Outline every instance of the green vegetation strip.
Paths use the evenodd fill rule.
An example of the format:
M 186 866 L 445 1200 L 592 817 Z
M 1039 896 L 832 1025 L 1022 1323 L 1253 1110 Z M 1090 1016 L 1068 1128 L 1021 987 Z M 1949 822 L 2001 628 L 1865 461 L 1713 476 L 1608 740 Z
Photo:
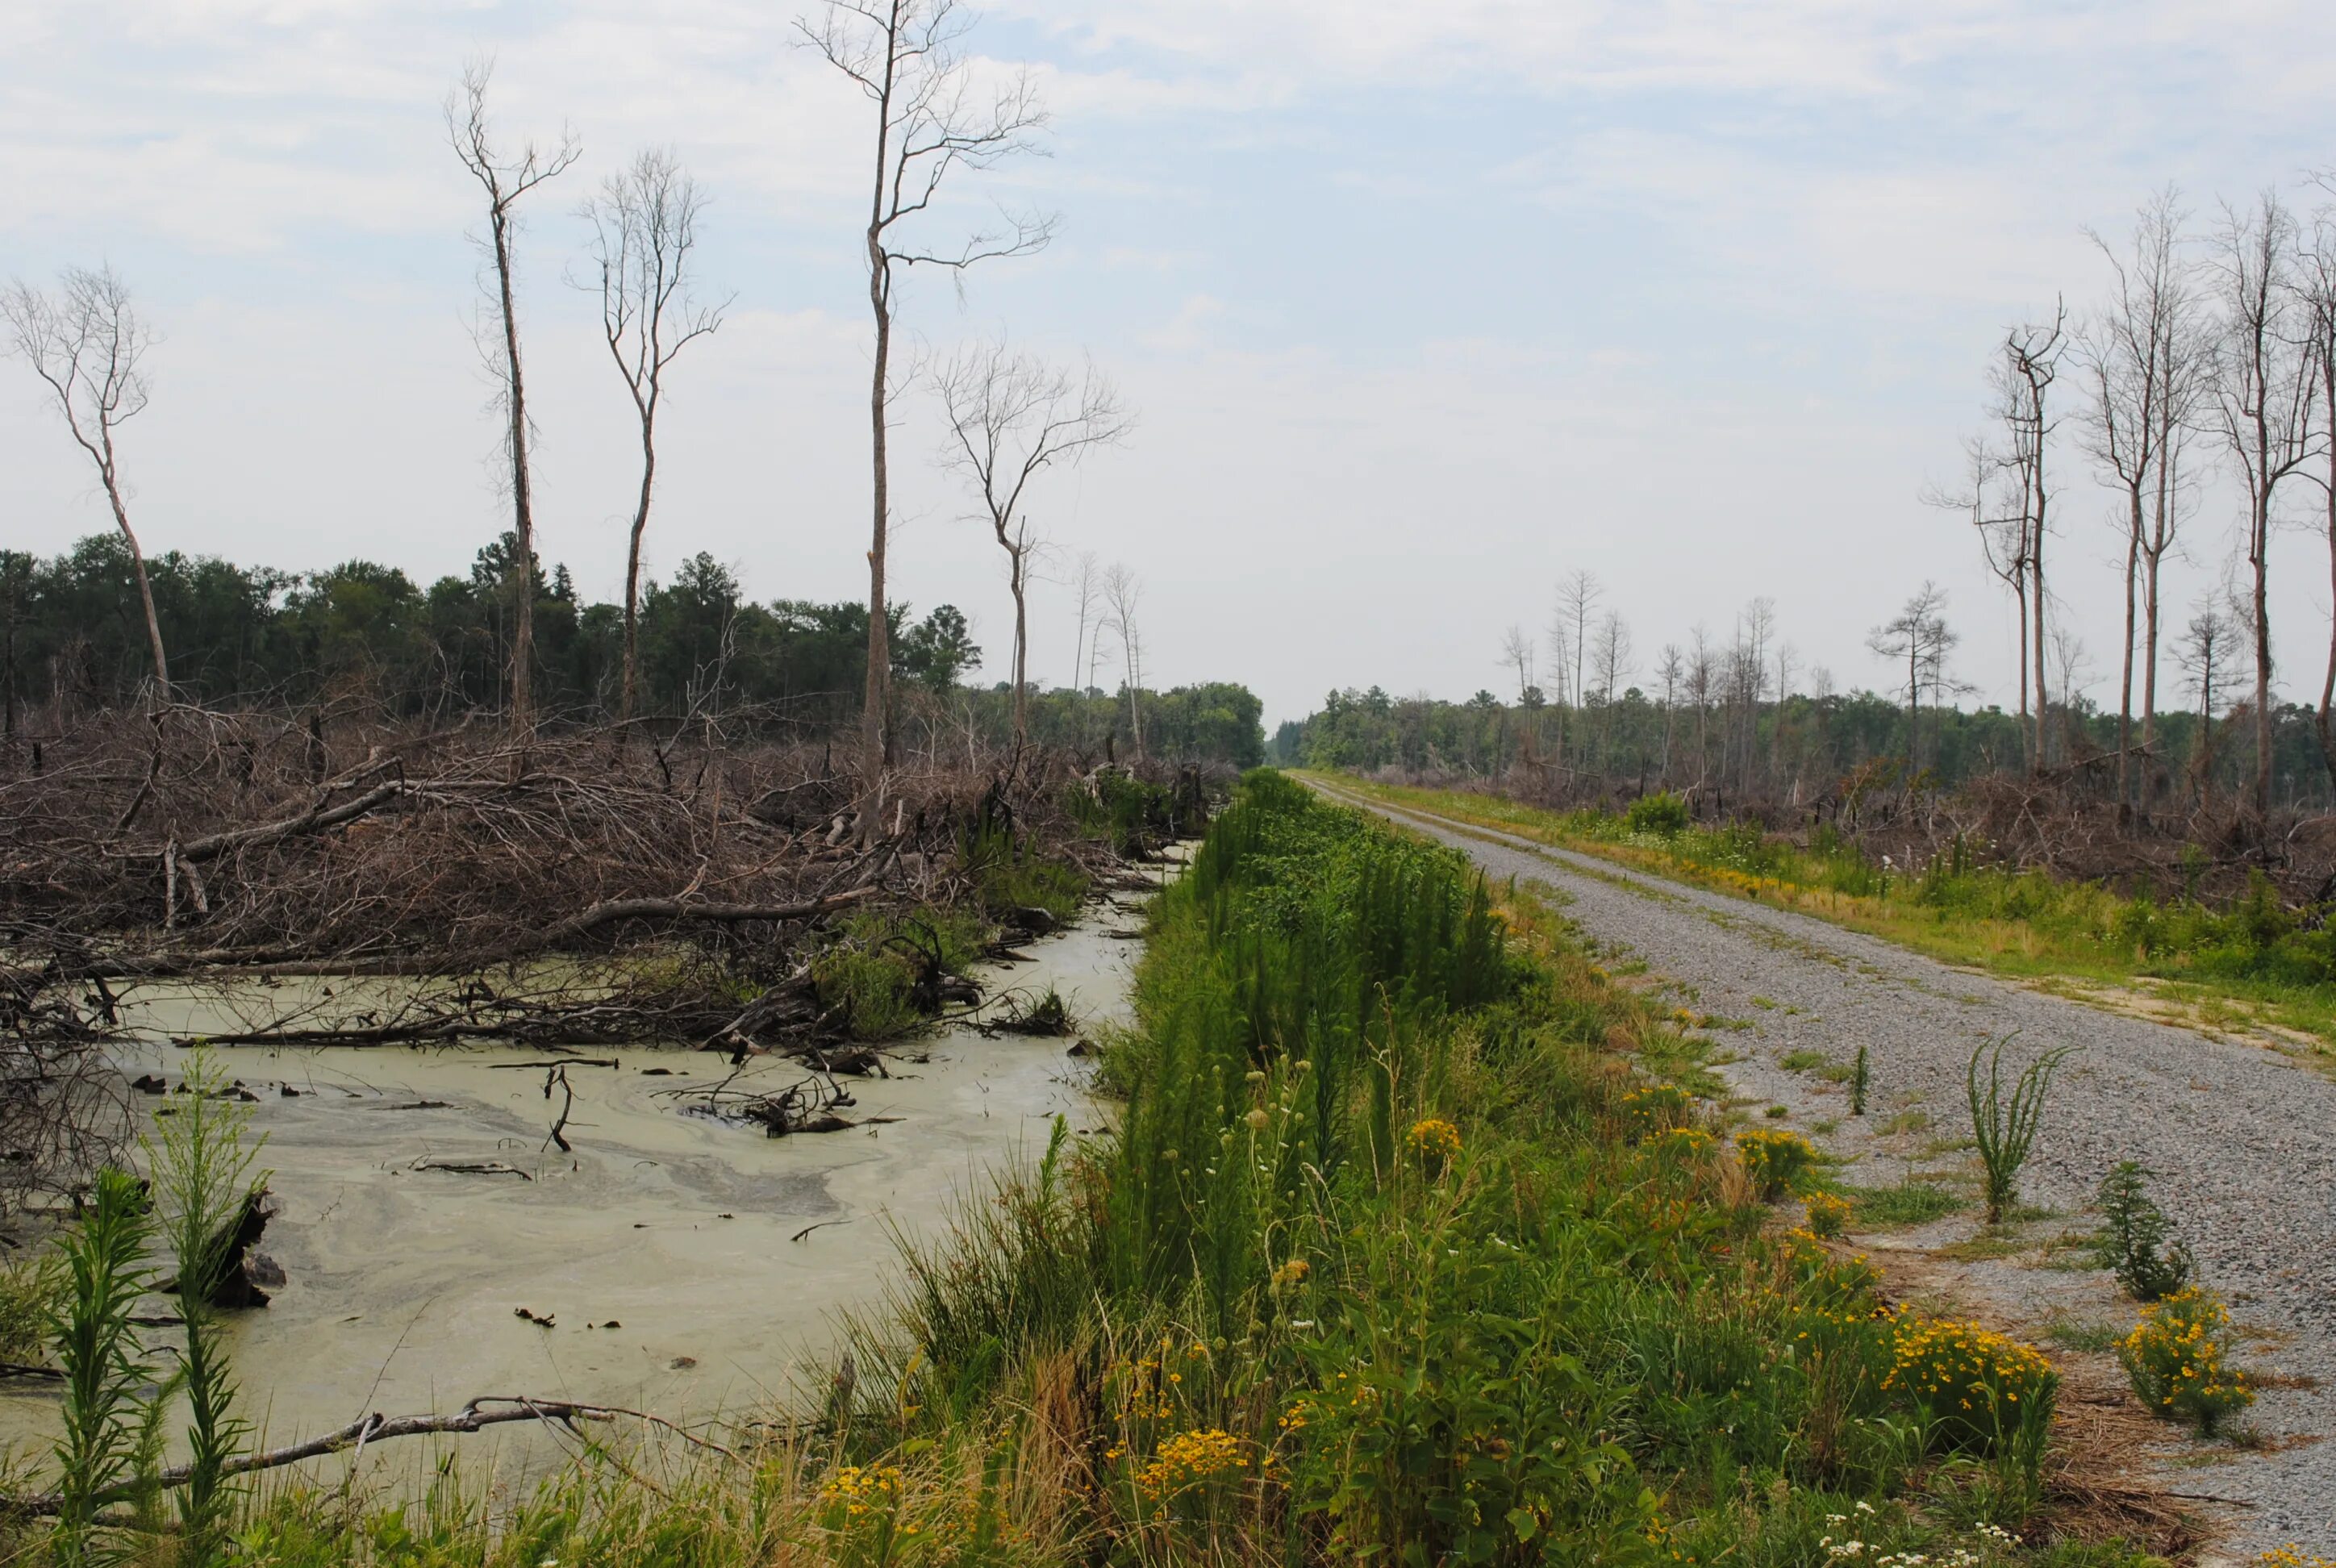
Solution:
M 1620 814 L 1591 809 L 1557 813 L 1482 794 L 1379 784 L 1340 776 L 1336 786 L 1354 796 L 1514 834 L 1717 891 L 1787 908 L 1885 939 L 1944 961 L 2020 978 L 2146 988 L 2154 1000 L 2175 1004 L 2203 1027 L 2232 1029 L 2260 1022 L 2315 1037 L 2314 1055 L 2336 1057 L 2336 928 L 2283 907 L 2269 882 L 2257 876 L 2247 894 L 2227 909 L 2212 908 L 2190 892 L 2166 901 L 2124 895 L 2105 885 L 1988 863 L 1978 846 L 1960 842 L 1922 866 L 1894 866 L 1821 826 L 1805 847 L 1751 824 L 1696 825 L 1675 796 L 1648 795 Z
M 1107 1047 L 1105 1079 L 1124 1098 L 1115 1135 L 1078 1145 L 1060 1125 L 1040 1164 L 967 1203 L 949 1240 L 915 1250 L 891 1300 L 852 1328 L 849 1355 L 798 1421 L 736 1435 L 737 1454 L 689 1459 L 599 1446 L 530 1495 L 492 1495 L 482 1476 L 453 1461 L 424 1500 L 375 1505 L 342 1488 L 278 1487 L 250 1502 L 235 1536 L 244 1556 L 273 1563 L 1814 1563 L 1921 1551 L 1975 1563 L 2137 1563 L 2126 1546 L 2080 1544 L 2039 1479 L 2058 1378 L 2039 1353 L 1977 1327 L 1892 1313 L 1872 1269 L 1790 1223 L 1815 1172 L 1815 1151 L 1781 1129 L 1715 1138 L 1688 1089 L 1645 1076 L 1640 1064 L 1683 1059 L 1671 1018 L 1617 987 L 1537 909 L 1504 905 L 1456 853 L 1408 839 L 1274 774 L 1252 775 L 1185 874 L 1158 899 L 1136 991 L 1140 1026 Z M 1821 1197 L 1809 1217 L 1832 1230 L 1842 1215 Z

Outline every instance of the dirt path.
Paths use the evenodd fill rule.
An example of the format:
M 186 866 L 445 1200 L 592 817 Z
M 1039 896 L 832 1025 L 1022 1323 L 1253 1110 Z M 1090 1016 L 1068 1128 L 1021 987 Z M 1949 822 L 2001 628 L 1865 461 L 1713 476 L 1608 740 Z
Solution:
M 2006 1062 L 2061 1046 L 2077 1048 L 2056 1079 L 2021 1195 L 2068 1217 L 2027 1227 L 2035 1247 L 2088 1223 L 2080 1215 L 2103 1174 L 2119 1159 L 2136 1159 L 2157 1174 L 2153 1188 L 2196 1258 L 2204 1282 L 2223 1293 L 2252 1338 L 2243 1360 L 2271 1381 L 2250 1417 L 2259 1448 L 2175 1445 L 2166 1462 L 2182 1495 L 2227 1504 L 2225 1551 L 2246 1553 L 2290 1541 L 2336 1556 L 2336 1086 L 2266 1050 L 2099 1010 L 1971 973 L 1797 913 L 1707 891 L 1509 835 L 1374 803 L 1330 788 L 1326 792 L 1460 847 L 1494 876 L 1549 883 L 1586 937 L 1604 950 L 1640 960 L 1695 1009 L 1750 1027 L 1719 1030 L 1726 1079 L 1747 1105 L 1789 1106 L 1791 1124 L 1854 1163 L 1849 1178 L 1864 1185 L 1892 1185 L 1911 1166 L 1953 1167 L 1970 1156 L 1944 1144 L 1968 1136 L 1963 1068 L 1981 1039 L 2016 1034 Z M 1875 1246 L 1916 1244 L 1962 1257 L 1960 1283 L 2014 1322 L 2129 1326 L 2135 1313 L 2104 1274 L 2044 1267 L 2045 1251 L 1994 1261 L 1974 1260 L 1976 1223 L 1966 1215 Z M 1873 1085 L 1867 1118 L 1852 1118 L 1842 1089 L 1782 1061 L 1797 1051 L 1846 1062 L 1866 1047 Z M 1877 1137 L 1876 1125 L 1910 1109 L 1932 1119 L 1929 1133 Z

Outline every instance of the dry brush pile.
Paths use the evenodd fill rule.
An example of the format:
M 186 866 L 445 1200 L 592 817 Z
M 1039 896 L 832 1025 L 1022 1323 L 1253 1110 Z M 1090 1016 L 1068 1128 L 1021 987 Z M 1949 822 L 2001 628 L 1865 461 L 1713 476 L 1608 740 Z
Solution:
M 1056 892 L 1112 875 L 1120 851 L 1140 849 L 1145 823 L 1119 832 L 1106 801 L 1129 793 L 1157 831 L 1169 829 L 1166 787 L 1085 774 L 1043 753 L 973 757 L 891 775 L 872 803 L 819 747 L 734 742 L 710 724 L 660 736 L 604 729 L 540 733 L 523 741 L 481 723 L 442 728 L 177 706 L 94 717 L 0 770 L 0 1158 L 67 1180 L 89 1164 L 68 1129 L 92 1125 L 69 1110 L 93 1090 L 91 1045 L 132 1024 L 128 998 L 160 986 L 232 994 L 247 1027 L 206 1032 L 211 1040 L 372 1045 L 478 1037 L 567 1045 L 650 1040 L 803 1054 L 854 1033 L 850 1009 L 819 983 L 821 956 L 854 942 L 907 974 L 911 1004 L 925 1013 L 966 998 L 964 930 L 1044 930 L 1064 912 L 1020 903 L 1018 867 L 1053 866 Z M 278 983 L 298 976 L 363 979 L 334 987 Z

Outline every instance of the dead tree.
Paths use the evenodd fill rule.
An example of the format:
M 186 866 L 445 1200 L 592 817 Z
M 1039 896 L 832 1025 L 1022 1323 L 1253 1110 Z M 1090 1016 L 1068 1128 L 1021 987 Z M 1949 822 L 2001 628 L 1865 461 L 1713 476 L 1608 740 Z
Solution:
M 1627 624 L 1618 613 L 1610 610 L 1601 620 L 1593 650 L 1598 695 L 1601 706 L 1598 768 L 1611 771 L 1614 712 L 1619 688 L 1634 672 L 1632 638 Z
M 628 535 L 619 718 L 627 726 L 636 714 L 638 688 L 638 632 L 642 543 L 650 511 L 657 460 L 655 435 L 666 371 L 689 342 L 716 331 L 728 303 L 703 305 L 693 295 L 694 258 L 704 197 L 669 151 L 651 149 L 639 151 L 627 169 L 608 178 L 599 195 L 584 202 L 580 214 L 593 226 L 590 255 L 600 297 L 605 341 L 636 408 L 642 456 L 639 488 Z
M 2225 684 L 2229 641 L 2236 628 L 2219 605 L 2209 599 L 2194 614 L 2176 649 L 2176 659 L 2187 675 L 2198 704 L 2199 728 L 2190 761 L 2195 804 L 2202 806 L 2211 798 L 2216 692 Z
M 968 347 L 936 372 L 934 380 L 950 431 L 941 459 L 978 491 L 982 517 L 1007 558 L 1009 589 L 1015 606 L 1012 725 L 1017 747 L 1027 744 L 1027 583 L 1031 552 L 1036 542 L 1026 508 L 1031 484 L 1047 468 L 1077 463 L 1094 448 L 1122 442 L 1134 423 L 1111 384 L 1089 364 L 1078 377 L 995 342 Z
M 75 268 L 63 271 L 55 296 L 17 280 L 0 298 L 0 317 L 9 331 L 8 351 L 25 361 L 46 386 L 73 438 L 92 462 L 130 558 L 150 641 L 157 705 L 171 700 L 166 652 L 141 544 L 130 521 L 116 446 L 117 428 L 147 407 L 150 389 L 141 365 L 154 336 L 132 307 L 126 286 L 108 265 L 93 269 Z
M 1518 693 L 1519 742 L 1523 763 L 1530 769 L 1538 767 L 1535 739 L 1534 711 L 1532 700 L 1536 650 L 1533 638 L 1526 635 L 1521 627 L 1513 623 L 1504 632 L 1502 646 L 1502 662 L 1516 675 Z
M 2121 494 L 2125 554 L 2125 616 L 2120 684 L 2117 790 L 2121 811 L 2133 804 L 2133 716 L 2136 642 L 2143 648 L 2141 753 L 2146 756 L 2154 741 L 2161 566 L 2175 532 L 2179 444 L 2196 412 L 2202 361 L 2186 272 L 2181 255 L 2184 216 L 2170 188 L 2140 209 L 2127 258 L 2097 233 L 2090 236 L 2111 267 L 2116 283 L 2111 301 L 2079 332 L 2078 348 L 2089 395 L 2083 421 L 2087 446 L 2107 482 Z
M 2010 480 L 2011 468 L 1983 438 L 1974 437 L 1964 443 L 1967 473 L 1962 489 L 1925 486 L 1922 498 L 1926 504 L 1966 513 L 1980 540 L 1990 571 L 2006 585 L 2015 601 L 2015 624 L 2020 632 L 2016 686 L 2019 727 L 2024 744 L 2029 732 L 2028 682 L 2029 647 L 2028 634 L 2029 553 L 2030 546 L 2030 519 Z
M 1120 639 L 1129 705 L 1132 736 L 1136 761 L 1141 762 L 1144 755 L 1142 706 L 1143 658 L 1142 639 L 1137 616 L 1142 590 L 1142 578 L 1124 564 L 1114 563 L 1105 574 L 1104 591 L 1109 612 L 1108 625 Z
M 2047 717 L 2049 708 L 2046 651 L 2048 589 L 2045 546 L 2049 533 L 2051 496 L 2048 463 L 2054 422 L 2048 398 L 2067 346 L 2065 305 L 2058 305 L 2051 324 L 2022 324 L 2006 332 L 1996 370 L 1999 413 L 2007 443 L 2001 458 L 2010 467 L 2019 507 L 2018 532 L 2025 541 L 2028 628 L 2033 696 L 2030 770 L 2040 773 L 2047 765 Z
M 1090 550 L 1079 552 L 1076 571 L 1069 582 L 1079 609 L 1073 665 L 1074 678 L 1078 684 L 1077 713 L 1081 716 L 1077 731 L 1084 745 L 1088 693 L 1093 685 L 1093 670 L 1097 651 L 1091 646 L 1090 630 L 1097 634 L 1094 640 L 1099 641 L 1100 628 L 1097 612 L 1101 590 L 1101 567 L 1095 552 Z
M 2295 220 L 2274 194 L 2266 191 L 2251 212 L 2227 208 L 2216 247 L 2215 266 L 2224 318 L 2215 388 L 2215 414 L 2220 435 L 2243 482 L 2247 502 L 2246 557 L 2252 570 L 2250 618 L 2254 654 L 2255 765 L 2251 806 L 2258 822 L 2269 815 L 2273 734 L 2269 696 L 2273 665 L 2268 613 L 2269 548 L 2279 487 L 2305 466 L 2314 450 L 2314 382 L 2308 361 L 2302 297 L 2295 284 Z
M 488 230 L 481 244 L 493 266 L 494 331 L 481 334 L 482 355 L 497 382 L 504 414 L 517 573 L 510 687 L 511 725 L 521 735 L 532 728 L 531 690 L 535 553 L 528 449 L 530 437 L 516 313 L 513 256 L 520 201 L 539 186 L 565 171 L 581 154 L 580 141 L 566 128 L 550 151 L 526 141 L 516 158 L 507 160 L 496 150 L 486 109 L 493 62 L 484 59 L 469 64 L 443 106 L 450 143 L 487 199 Z
M 1877 656 L 1903 665 L 1907 681 L 1908 712 L 1906 776 L 1910 789 L 1919 772 L 1920 702 L 1926 688 L 1937 694 L 1945 684 L 1944 661 L 1960 638 L 1944 619 L 1945 593 L 1933 583 L 1926 580 L 1918 593 L 1908 599 L 1898 616 L 1870 632 L 1867 646 Z
M 1670 784 L 1672 752 L 1675 733 L 1676 700 L 1688 673 L 1683 653 L 1677 644 L 1669 643 L 1663 646 L 1655 675 L 1662 683 L 1663 726 L 1660 764 L 1658 771 L 1659 786 L 1667 789 Z
M 1707 781 L 1709 768 L 1708 720 L 1717 678 L 1716 660 L 1708 628 L 1699 622 L 1693 629 L 1686 680 L 1687 691 L 1695 711 L 1696 789 L 1700 790 Z
M 1562 690 L 1553 695 L 1558 718 L 1557 755 L 1562 764 L 1564 755 L 1569 707 L 1580 708 L 1586 701 L 1585 677 L 1591 609 L 1603 596 L 1603 589 L 1594 573 L 1578 568 L 1558 582 L 1551 630 Z
M 888 424 L 891 396 L 891 343 L 897 303 L 896 271 L 922 264 L 961 275 L 979 261 L 1033 253 L 1051 238 L 1055 219 L 1040 214 L 1007 215 L 1001 229 L 976 232 L 953 248 L 926 248 L 910 239 L 906 229 L 931 207 L 945 180 L 956 169 L 986 170 L 1015 153 L 1037 151 L 1032 139 L 1046 122 L 1027 74 L 1017 74 L 994 92 L 978 93 L 959 46 L 974 18 L 954 0 L 830 0 L 820 24 L 797 23 L 804 39 L 832 67 L 856 85 L 875 108 L 871 208 L 863 239 L 874 337 L 871 394 L 872 498 L 868 653 L 862 728 L 861 833 L 874 832 L 891 748 L 891 659 L 887 617 L 889 509 Z
M 2315 388 L 2320 414 L 2319 472 L 2306 471 L 2321 490 L 2323 505 L 2322 529 L 2330 557 L 2331 601 L 2336 603 L 2336 210 L 2324 207 L 2315 215 L 2311 237 L 2300 262 L 2306 327 L 2305 348 L 2309 376 Z M 2336 621 L 2331 621 L 2330 652 L 2315 719 L 2321 752 L 2332 785 L 2336 787 Z M 2318 177 L 2322 187 L 2336 194 L 2336 173 Z

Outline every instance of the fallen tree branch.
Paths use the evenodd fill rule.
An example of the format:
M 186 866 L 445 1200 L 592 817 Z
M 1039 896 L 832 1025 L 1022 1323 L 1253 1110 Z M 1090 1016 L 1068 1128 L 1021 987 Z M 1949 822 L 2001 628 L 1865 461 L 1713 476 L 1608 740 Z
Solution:
M 547 928 L 499 945 L 474 960 L 477 967 L 484 968 L 551 946 L 611 922 L 630 919 L 663 919 L 719 923 L 791 920 L 813 917 L 865 899 L 877 890 L 869 885 L 805 901 L 789 904 L 703 902 L 667 898 L 636 898 L 604 901 Z
M 365 814 L 402 794 L 406 787 L 402 781 L 392 781 L 335 806 L 326 807 L 321 800 L 308 811 L 271 823 L 215 833 L 190 841 L 179 847 L 178 855 L 181 860 L 197 861 L 210 859 L 229 851 L 268 843 L 302 833 L 331 827 Z
M 734 1451 L 662 1418 L 638 1410 L 530 1397 L 481 1396 L 451 1415 L 425 1414 L 389 1417 L 375 1412 L 336 1430 L 305 1441 L 229 1459 L 222 1468 L 229 1475 L 273 1469 L 383 1441 L 412 1436 L 473 1433 L 490 1426 L 522 1421 L 556 1422 L 573 1429 L 577 1421 L 635 1419 L 660 1427 L 699 1447 L 734 1458 Z M 150 1485 L 166 1489 L 184 1485 L 194 1474 L 191 1465 L 166 1468 L 149 1480 L 139 1478 L 100 1492 L 88 1501 L 101 1505 L 132 1497 Z M 0 1497 L 0 1512 L 32 1516 L 54 1516 L 63 1504 L 62 1493 L 51 1492 Z

